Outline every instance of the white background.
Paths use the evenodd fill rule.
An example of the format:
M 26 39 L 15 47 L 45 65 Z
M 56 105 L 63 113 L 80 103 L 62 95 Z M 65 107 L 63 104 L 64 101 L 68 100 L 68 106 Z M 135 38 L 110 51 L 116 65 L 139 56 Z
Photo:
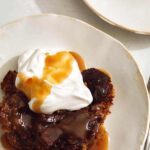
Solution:
M 137 62 L 144 76 L 145 81 L 147 82 L 150 75 L 150 36 L 142 35 L 135 34 L 118 28 L 108 24 L 95 15 L 84 3 L 82 0 L 0 0 L 0 25 L 3 25 L 9 22 L 22 17 L 22 16 L 26 16 L 35 14 L 46 13 L 52 13 L 61 14 L 77 18 L 82 20 L 109 34 L 117 39 L 123 43 L 130 51 L 133 55 Z

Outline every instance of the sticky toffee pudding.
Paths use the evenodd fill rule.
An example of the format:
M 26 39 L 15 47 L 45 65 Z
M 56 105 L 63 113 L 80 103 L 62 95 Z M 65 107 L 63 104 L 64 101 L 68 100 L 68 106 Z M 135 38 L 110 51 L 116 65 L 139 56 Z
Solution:
M 18 150 L 108 150 L 108 137 L 106 132 L 103 126 L 104 121 L 106 117 L 110 112 L 110 107 L 113 103 L 113 99 L 114 95 L 113 91 L 113 87 L 110 76 L 106 73 L 95 68 L 85 69 L 83 65 L 81 66 L 83 81 L 84 83 L 90 91 L 92 95 L 93 99 L 92 103 L 86 107 L 82 108 L 78 110 L 58 110 L 50 114 L 39 113 L 39 108 L 37 109 L 38 113 L 31 110 L 28 104 L 30 100 L 28 94 L 15 86 L 16 77 L 18 73 L 15 71 L 9 71 L 4 78 L 1 84 L 1 88 L 5 95 L 0 105 L 0 123 L 4 132 L 2 143 L 4 143 L 4 146 L 7 150 L 6 142 L 9 146 L 9 149 Z M 28 89 L 31 88 L 29 85 Z

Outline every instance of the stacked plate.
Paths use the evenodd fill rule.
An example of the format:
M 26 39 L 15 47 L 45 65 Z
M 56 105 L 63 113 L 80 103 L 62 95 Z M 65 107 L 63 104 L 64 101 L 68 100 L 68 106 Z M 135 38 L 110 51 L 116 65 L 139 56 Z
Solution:
M 99 17 L 112 24 L 117 26 L 118 27 L 129 30 L 136 33 L 147 34 L 149 34 L 150 36 L 150 11 L 149 7 L 150 5 L 150 1 L 148 0 L 106 0 L 84 0 L 84 1 Z

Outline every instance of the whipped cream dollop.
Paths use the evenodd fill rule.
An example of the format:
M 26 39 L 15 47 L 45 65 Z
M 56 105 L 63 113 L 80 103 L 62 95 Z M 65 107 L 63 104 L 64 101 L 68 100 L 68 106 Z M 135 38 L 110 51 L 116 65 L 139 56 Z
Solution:
M 26 51 L 19 57 L 18 64 L 18 74 L 16 80 L 16 87 L 23 91 L 28 97 L 30 99 L 29 104 L 30 109 L 35 112 L 41 113 L 50 114 L 58 110 L 64 110 L 62 109 L 71 110 L 78 110 L 82 108 L 86 107 L 91 104 L 93 99 L 90 91 L 85 85 L 83 81 L 82 75 L 77 62 L 74 58 L 69 52 L 65 51 L 57 51 L 41 49 L 37 49 L 35 50 L 30 50 Z M 46 67 L 46 65 L 47 64 L 50 66 Z

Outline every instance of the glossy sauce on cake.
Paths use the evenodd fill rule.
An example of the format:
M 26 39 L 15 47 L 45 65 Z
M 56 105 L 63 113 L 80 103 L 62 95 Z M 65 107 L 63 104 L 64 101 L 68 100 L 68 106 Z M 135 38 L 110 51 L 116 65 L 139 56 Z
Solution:
M 72 51 L 70 52 L 71 54 L 76 60 L 78 64 L 80 71 L 82 71 L 86 69 L 87 67 L 83 59 L 78 53 Z
M 108 145 L 109 141 L 108 137 L 109 139 L 108 134 L 104 126 L 101 126 L 97 135 L 97 137 L 94 144 L 93 145 L 91 149 L 92 150 L 108 150 Z

